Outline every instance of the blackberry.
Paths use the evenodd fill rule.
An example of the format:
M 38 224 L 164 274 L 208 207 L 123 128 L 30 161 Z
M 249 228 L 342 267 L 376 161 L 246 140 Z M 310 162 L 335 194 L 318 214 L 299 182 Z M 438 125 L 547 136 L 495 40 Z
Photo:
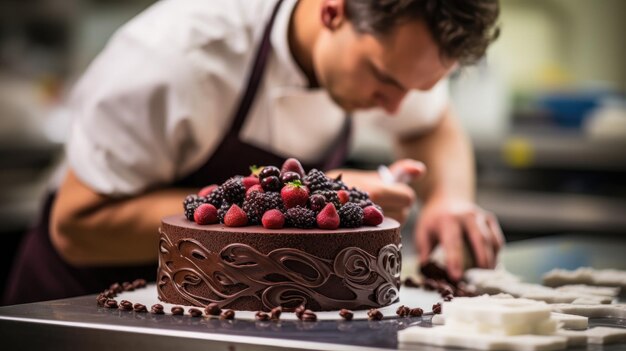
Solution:
M 359 189 L 355 187 L 354 187 L 349 190 L 350 199 L 349 197 L 349 202 L 358 202 L 361 200 L 369 200 L 369 194 L 366 192 Z
M 223 193 L 223 200 L 228 203 L 241 205 L 244 200 L 246 190 L 242 182 L 241 178 L 233 177 L 224 182 L 221 186 Z
M 221 187 L 217 187 L 216 189 L 207 196 L 207 203 L 214 205 L 215 207 L 219 209 L 222 203 L 223 199 L 223 190 Z
M 336 209 L 338 210 L 342 206 L 336 191 L 331 190 L 318 190 L 314 192 L 313 191 L 313 195 L 323 195 L 327 203 L 332 203 L 334 204 Z
M 194 221 L 194 213 L 197 207 L 199 207 L 201 204 L 208 203 L 207 197 L 202 197 L 195 195 L 188 195 L 183 202 L 184 213 L 186 218 L 191 221 Z
M 339 174 L 335 179 L 331 180 L 331 189 L 336 191 L 341 190 L 349 190 L 349 188 L 342 180 L 342 174 Z
M 354 203 L 348 202 L 341 207 L 338 212 L 340 219 L 340 226 L 347 228 L 354 228 L 362 226 L 364 211 L 363 213 L 363 209 Z
M 332 186 L 330 179 L 326 176 L 323 172 L 316 169 L 311 169 L 308 174 L 304 178 L 304 184 L 308 187 L 311 192 L 315 192 L 317 190 L 330 190 Z
M 224 223 L 224 217 L 232 205 L 229 203 L 225 201 L 224 201 L 218 210 L 218 219 L 220 223 Z
M 273 193 L 251 192 L 246 198 L 243 204 L 243 210 L 246 214 L 248 218 L 248 224 L 253 225 L 260 224 L 263 214 L 270 209 L 278 209 L 282 211 L 283 207 L 282 199 L 278 193 Z
M 306 229 L 311 228 L 315 225 L 316 219 L 314 211 L 304 207 L 297 206 L 287 210 L 285 213 L 286 224 L 293 227 Z
M 272 192 L 268 193 L 265 193 L 266 200 L 267 204 L 267 210 L 273 209 L 277 209 L 281 211 L 282 212 L 284 212 L 284 206 L 282 198 L 280 194 L 281 193 Z

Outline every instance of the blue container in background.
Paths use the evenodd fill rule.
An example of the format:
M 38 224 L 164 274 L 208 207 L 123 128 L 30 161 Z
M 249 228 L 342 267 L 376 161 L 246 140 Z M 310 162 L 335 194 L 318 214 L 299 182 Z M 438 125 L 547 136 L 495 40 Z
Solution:
M 599 106 L 602 100 L 613 95 L 611 91 L 604 90 L 592 91 L 564 92 L 553 92 L 544 94 L 538 97 L 538 107 L 542 109 L 556 125 L 571 128 L 581 128 L 584 120 L 589 116 L 590 112 Z

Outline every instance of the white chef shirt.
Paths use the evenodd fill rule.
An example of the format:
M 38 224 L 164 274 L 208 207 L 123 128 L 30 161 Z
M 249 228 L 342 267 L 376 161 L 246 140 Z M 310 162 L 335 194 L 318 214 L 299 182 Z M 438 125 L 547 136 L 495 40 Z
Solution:
M 195 170 L 209 158 L 230 126 L 234 111 L 247 82 L 248 73 L 267 20 L 276 2 L 265 0 L 167 0 L 158 2 L 119 29 L 75 86 L 68 103 L 73 122 L 67 149 L 68 163 L 80 180 L 97 192 L 111 196 L 132 195 L 163 184 L 171 183 Z M 345 112 L 335 105 L 323 89 L 307 89 L 307 80 L 292 57 L 288 44 L 288 25 L 296 0 L 284 0 L 277 15 L 271 35 L 272 48 L 263 80 L 240 135 L 241 140 L 279 155 L 298 158 L 305 162 L 317 161 L 322 153 L 339 134 Z M 428 92 L 411 92 L 405 99 L 398 115 L 389 118 L 380 110 L 367 111 L 368 116 L 377 115 L 379 125 L 393 134 L 413 133 L 435 124 L 448 100 L 446 85 L 444 81 Z

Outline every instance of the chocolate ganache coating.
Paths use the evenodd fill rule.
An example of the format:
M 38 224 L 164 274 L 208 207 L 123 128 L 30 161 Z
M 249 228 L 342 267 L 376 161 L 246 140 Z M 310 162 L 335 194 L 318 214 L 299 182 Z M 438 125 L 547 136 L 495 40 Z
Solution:
M 388 305 L 397 300 L 400 285 L 401 249 L 399 222 L 386 218 L 379 226 L 332 230 L 287 228 L 272 230 L 257 226 L 233 228 L 218 224 L 201 226 L 189 221 L 182 214 L 164 218 L 160 229 L 159 260 L 157 283 L 159 298 L 167 303 L 205 306 L 213 302 L 218 304 L 221 308 L 256 311 L 261 310 L 268 311 L 280 305 L 288 312 L 302 305 L 314 311 L 376 308 Z

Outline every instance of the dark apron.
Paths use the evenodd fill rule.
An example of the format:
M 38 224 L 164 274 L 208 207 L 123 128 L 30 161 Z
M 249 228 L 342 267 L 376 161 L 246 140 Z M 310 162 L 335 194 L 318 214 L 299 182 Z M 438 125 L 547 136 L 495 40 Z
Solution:
M 156 262 L 148 265 L 121 267 L 75 267 L 68 264 L 60 257 L 51 244 L 49 234 L 50 214 L 54 199 L 54 193 L 45 199 L 41 217 L 36 226 L 26 234 L 16 257 L 4 297 L 3 304 L 14 304 L 62 298 L 100 292 L 114 282 L 131 281 L 138 278 L 150 280 L 156 279 Z M 242 96 L 231 126 L 216 150 L 198 170 L 175 182 L 174 187 L 193 187 L 197 188 L 214 183 L 220 183 L 236 174 L 247 174 L 249 165 L 281 165 L 285 158 L 239 140 L 239 135 L 254 100 L 265 70 L 268 55 L 271 50 L 270 37 L 271 29 L 282 0 L 278 0 L 265 28 L 261 42 L 257 50 L 245 92 Z M 352 120 L 346 116 L 339 138 L 328 149 L 316 164 L 304 164 L 305 169 L 315 168 L 327 170 L 341 166 L 347 154 Z M 155 227 L 155 241 L 157 234 Z

